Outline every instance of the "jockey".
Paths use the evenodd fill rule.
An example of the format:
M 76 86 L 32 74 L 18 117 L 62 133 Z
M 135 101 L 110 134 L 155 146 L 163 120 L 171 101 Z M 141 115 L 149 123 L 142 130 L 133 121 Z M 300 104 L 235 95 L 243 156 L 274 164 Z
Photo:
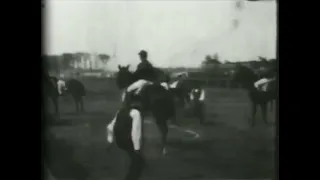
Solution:
M 107 140 L 109 143 L 113 143 L 115 138 L 115 142 L 118 147 L 125 151 L 129 155 L 131 162 L 130 167 L 125 179 L 130 179 L 134 180 L 138 179 L 142 171 L 143 167 L 144 161 L 143 157 L 140 152 L 142 147 L 142 121 L 143 117 L 142 117 L 139 103 L 132 103 L 136 99 L 132 99 L 131 103 L 123 103 L 124 106 L 117 112 L 113 120 L 108 124 L 106 128 L 107 136 Z
M 134 74 L 138 74 L 141 79 L 140 79 L 129 86 L 126 90 L 122 96 L 122 102 L 125 98 L 125 94 L 126 92 L 131 93 L 129 92 L 134 92 L 135 95 L 139 95 L 140 91 L 141 93 L 142 88 L 148 85 L 155 83 L 156 76 L 153 65 L 146 59 L 148 59 L 148 55 L 147 51 L 143 50 L 142 50 L 137 54 L 139 54 L 141 62 L 138 65 L 136 70 Z M 168 84 L 164 82 L 160 82 L 160 83 L 164 88 L 168 90 L 169 88 Z
M 156 77 L 153 65 L 147 60 L 148 58 L 148 54 L 145 50 L 141 50 L 138 54 L 140 58 L 141 62 L 138 65 L 136 70 L 134 74 L 140 78 L 141 79 L 143 79 L 147 81 L 151 81 L 151 82 L 155 80 L 156 78 Z

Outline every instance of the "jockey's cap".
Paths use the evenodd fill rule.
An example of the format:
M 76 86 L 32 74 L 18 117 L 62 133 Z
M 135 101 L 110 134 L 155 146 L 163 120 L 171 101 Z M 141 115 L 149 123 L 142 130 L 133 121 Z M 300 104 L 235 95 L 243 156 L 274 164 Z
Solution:
M 142 50 L 138 53 L 140 56 L 147 56 L 148 53 L 146 52 L 148 51 Z

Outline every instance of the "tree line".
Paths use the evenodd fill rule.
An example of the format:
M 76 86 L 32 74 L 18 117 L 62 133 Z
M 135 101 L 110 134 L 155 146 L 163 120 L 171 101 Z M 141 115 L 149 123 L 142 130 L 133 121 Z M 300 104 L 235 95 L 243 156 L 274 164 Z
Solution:
M 91 54 L 87 53 L 78 52 L 76 53 L 63 53 L 60 55 L 43 55 L 42 58 L 43 64 L 45 69 L 51 71 L 57 71 L 55 72 L 63 71 L 68 69 L 72 69 L 74 64 L 83 60 L 84 62 L 89 64 L 88 70 L 89 69 L 93 70 L 92 69 L 93 64 L 92 63 L 91 58 Z M 106 54 L 98 54 L 98 59 L 103 63 L 108 63 L 110 59 L 110 55 Z
M 206 55 L 201 63 L 200 68 L 196 68 L 203 72 L 204 72 L 213 76 L 224 76 L 234 65 L 239 64 L 247 64 L 252 68 L 256 70 L 260 68 L 266 68 L 273 67 L 273 68 L 277 66 L 277 63 L 275 59 L 268 59 L 264 57 L 257 57 L 257 59 L 244 62 L 231 62 L 227 60 L 221 60 L 221 59 L 218 53 L 211 55 Z M 44 62 L 44 68 L 49 71 L 53 71 L 58 73 L 73 68 L 76 62 L 85 61 L 88 65 L 85 69 L 92 69 L 93 65 L 91 59 L 91 54 L 80 52 L 75 53 L 63 53 L 59 55 L 45 55 L 41 58 Z M 108 63 L 111 59 L 110 55 L 106 54 L 97 54 L 98 59 L 103 63 Z M 188 71 L 189 68 L 177 67 L 179 68 L 163 68 L 169 71 Z
M 231 62 L 227 60 L 221 60 L 220 56 L 216 53 L 212 55 L 206 55 L 204 59 L 201 64 L 201 71 L 202 71 L 211 75 L 212 76 L 220 76 L 227 75 L 226 71 L 227 72 L 235 66 L 238 65 L 244 65 L 248 66 L 253 69 L 253 70 L 258 71 L 262 69 L 271 69 L 277 71 L 277 60 L 275 59 L 270 59 L 260 56 L 256 58 L 258 59 L 239 62 Z

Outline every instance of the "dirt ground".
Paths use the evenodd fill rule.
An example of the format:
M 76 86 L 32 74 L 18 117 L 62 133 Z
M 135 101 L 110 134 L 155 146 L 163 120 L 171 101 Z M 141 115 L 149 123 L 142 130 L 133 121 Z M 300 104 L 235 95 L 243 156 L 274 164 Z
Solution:
M 180 112 L 178 119 L 179 127 L 170 127 L 168 138 L 168 155 L 162 156 L 159 146 L 160 140 L 160 135 L 151 117 L 145 121 L 145 145 L 143 152 L 146 159 L 146 165 L 142 179 L 149 180 L 171 180 L 186 179 L 190 180 L 221 179 L 273 179 L 275 171 L 275 125 L 265 125 L 261 119 L 260 108 L 257 114 L 257 122 L 255 127 L 249 127 L 248 120 L 250 111 L 249 106 L 249 100 L 244 90 L 208 88 L 206 100 L 206 125 L 200 125 L 196 119 L 186 117 Z M 109 145 L 106 141 L 105 126 L 113 117 L 119 106 L 120 95 L 113 81 L 99 80 L 83 80 L 88 92 L 84 99 L 86 112 L 82 114 L 76 114 L 74 105 L 71 97 L 67 95 L 60 98 L 60 118 L 48 117 L 49 125 L 47 136 L 48 167 L 55 178 L 63 180 L 71 179 L 110 180 L 119 180 L 124 176 L 128 164 L 128 160 L 125 154 L 115 146 L 108 149 Z M 275 110 L 268 113 L 268 121 L 275 123 Z M 53 107 L 49 105 L 49 111 L 53 113 Z

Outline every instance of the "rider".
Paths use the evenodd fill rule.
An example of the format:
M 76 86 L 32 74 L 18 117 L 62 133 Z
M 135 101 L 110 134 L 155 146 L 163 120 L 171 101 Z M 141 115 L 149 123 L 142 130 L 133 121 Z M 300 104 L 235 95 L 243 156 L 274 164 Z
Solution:
M 138 80 L 129 86 L 126 90 L 126 92 L 134 92 L 135 95 L 137 95 L 141 92 L 142 88 L 146 86 L 151 84 L 156 83 L 157 79 L 154 67 L 153 66 L 148 60 L 148 55 L 147 51 L 143 50 L 142 50 L 138 53 L 141 61 L 138 65 L 136 70 L 134 74 L 138 77 Z M 161 82 L 160 83 L 164 88 L 168 90 L 169 88 L 170 87 L 166 84 L 168 83 Z M 123 102 L 126 97 L 125 94 L 123 94 L 122 99 Z
M 155 78 L 154 70 L 153 66 L 148 60 L 148 55 L 147 51 L 143 50 L 142 50 L 138 53 L 141 61 L 138 65 L 136 70 L 135 73 L 140 75 L 140 78 L 142 78 L 146 80 L 153 81 Z

